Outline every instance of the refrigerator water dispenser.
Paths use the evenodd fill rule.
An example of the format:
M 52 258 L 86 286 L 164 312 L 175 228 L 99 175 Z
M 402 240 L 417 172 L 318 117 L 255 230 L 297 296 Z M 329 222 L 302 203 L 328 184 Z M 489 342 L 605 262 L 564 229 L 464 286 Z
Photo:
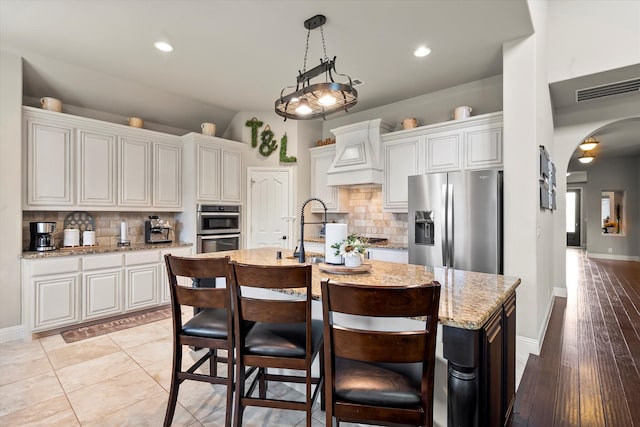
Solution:
M 433 211 L 415 211 L 415 244 L 426 245 L 434 245 L 434 232 Z

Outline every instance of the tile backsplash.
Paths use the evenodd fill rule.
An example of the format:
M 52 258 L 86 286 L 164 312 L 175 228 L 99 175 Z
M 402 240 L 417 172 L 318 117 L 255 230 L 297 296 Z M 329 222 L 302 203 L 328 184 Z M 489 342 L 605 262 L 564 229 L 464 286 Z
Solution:
M 144 243 L 144 222 L 148 219 L 149 215 L 157 215 L 162 219 L 168 220 L 173 228 L 169 238 L 175 241 L 176 230 L 175 227 L 179 225 L 176 220 L 176 213 L 132 212 L 89 212 L 95 221 L 96 229 L 96 243 L 101 246 L 107 246 L 116 245 L 120 234 L 120 224 L 122 220 L 126 220 L 128 224 L 128 237 L 132 244 Z M 66 217 L 73 212 L 61 211 L 23 211 L 23 249 L 28 250 L 30 239 L 29 223 L 39 221 L 56 222 L 56 230 L 53 234 L 57 248 L 63 246 L 64 238 L 64 222 Z
M 408 213 L 398 213 L 384 212 L 382 206 L 382 187 L 378 185 L 359 185 L 349 187 L 349 214 L 332 214 L 327 216 L 329 221 L 344 222 L 348 223 L 348 232 L 361 234 L 370 237 L 376 237 L 387 238 L 390 246 L 403 247 L 408 247 L 408 235 L 407 231 Z

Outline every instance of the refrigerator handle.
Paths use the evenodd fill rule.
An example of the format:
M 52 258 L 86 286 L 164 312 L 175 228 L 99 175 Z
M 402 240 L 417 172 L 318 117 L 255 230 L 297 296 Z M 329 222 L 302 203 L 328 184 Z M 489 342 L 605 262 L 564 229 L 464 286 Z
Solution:
M 441 240 L 442 262 L 443 266 L 447 267 L 449 263 L 448 261 L 447 240 L 447 185 L 443 183 L 442 188 L 442 194 L 441 201 L 442 201 L 440 222 L 441 226 Z
M 453 211 L 454 207 L 453 202 L 453 185 L 449 183 L 448 187 L 447 202 L 447 237 L 448 259 L 448 266 L 452 268 L 454 267 L 454 230 Z

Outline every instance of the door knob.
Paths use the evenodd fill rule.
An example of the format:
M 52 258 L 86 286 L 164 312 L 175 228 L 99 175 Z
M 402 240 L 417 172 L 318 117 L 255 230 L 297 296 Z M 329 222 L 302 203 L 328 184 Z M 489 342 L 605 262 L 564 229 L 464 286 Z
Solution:
M 286 240 L 287 238 L 286 234 L 285 236 L 284 234 L 282 237 L 282 240 Z

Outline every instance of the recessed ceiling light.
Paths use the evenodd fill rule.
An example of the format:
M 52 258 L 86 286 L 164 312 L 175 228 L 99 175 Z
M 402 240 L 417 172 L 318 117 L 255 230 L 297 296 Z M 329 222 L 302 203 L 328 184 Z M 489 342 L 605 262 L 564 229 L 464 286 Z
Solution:
M 430 54 L 432 50 L 425 46 L 419 46 L 414 52 L 414 56 L 419 57 L 424 57 Z
M 170 52 L 174 50 L 173 46 L 167 42 L 162 41 L 158 41 L 154 43 L 154 46 L 159 50 L 165 52 Z

